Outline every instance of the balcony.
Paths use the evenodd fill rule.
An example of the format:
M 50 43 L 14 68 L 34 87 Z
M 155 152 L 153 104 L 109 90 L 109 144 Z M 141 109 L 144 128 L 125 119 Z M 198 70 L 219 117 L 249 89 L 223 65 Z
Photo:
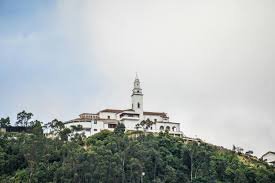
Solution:
M 120 114 L 120 119 L 121 121 L 126 120 L 139 120 L 139 114 L 131 113 L 124 113 Z

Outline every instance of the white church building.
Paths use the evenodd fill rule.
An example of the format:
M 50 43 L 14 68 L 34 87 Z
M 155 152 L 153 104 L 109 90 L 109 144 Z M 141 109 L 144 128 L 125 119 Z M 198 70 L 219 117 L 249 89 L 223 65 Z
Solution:
M 155 123 L 148 129 L 146 129 L 147 132 L 151 132 L 156 133 L 163 131 L 168 131 L 172 135 L 182 137 L 183 135 L 180 129 L 180 123 L 174 122 L 169 121 L 169 118 L 167 114 L 163 112 L 154 112 L 144 111 L 143 94 L 138 76 L 136 76 L 134 83 L 134 88 L 133 88 L 131 97 L 132 99 L 132 105 L 131 103 L 132 108 L 128 109 L 104 109 L 96 113 L 84 113 L 80 114 L 78 118 L 65 122 L 65 127 L 69 128 L 73 125 L 75 126 L 80 125 L 83 127 L 83 131 L 87 137 L 97 133 L 103 130 L 108 130 L 113 131 L 115 127 L 116 127 L 118 123 L 122 123 L 125 125 L 126 131 L 137 131 L 136 125 L 140 123 L 141 121 L 149 119 Z

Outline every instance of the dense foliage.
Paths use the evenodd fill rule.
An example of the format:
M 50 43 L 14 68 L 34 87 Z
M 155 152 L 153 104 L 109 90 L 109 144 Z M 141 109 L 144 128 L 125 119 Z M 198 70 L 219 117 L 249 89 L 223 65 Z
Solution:
M 146 134 L 140 131 L 129 133 L 125 133 L 125 127 L 119 124 L 115 132 L 104 130 L 97 134 L 88 138 L 69 131 L 61 125 L 57 119 L 51 125 L 56 125 L 56 134 L 55 138 L 46 138 L 41 132 L 40 126 L 35 123 L 32 133 L 0 133 L 0 183 L 18 182 L 56 182 L 60 183 L 65 182 L 97 183 L 102 182 L 124 183 L 129 182 L 138 183 L 142 182 L 147 183 L 151 182 L 160 183 L 192 182 L 196 183 L 203 182 L 268 183 L 275 182 L 275 172 L 273 168 L 264 163 L 257 161 L 253 162 L 248 160 L 244 161 L 243 157 L 229 150 L 219 149 L 216 147 L 205 143 L 187 142 L 180 138 L 171 137 L 166 133 L 162 133 L 158 135 Z

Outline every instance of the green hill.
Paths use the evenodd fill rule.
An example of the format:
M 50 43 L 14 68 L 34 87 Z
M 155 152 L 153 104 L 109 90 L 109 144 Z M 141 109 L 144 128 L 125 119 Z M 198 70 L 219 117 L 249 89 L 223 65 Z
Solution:
M 202 142 L 195 142 L 189 141 L 179 138 L 172 137 L 164 133 L 157 135 L 138 132 L 124 134 L 124 128 L 117 128 L 115 132 L 103 131 L 93 136 L 86 138 L 81 135 L 75 135 L 71 132 L 66 133 L 65 129 L 59 131 L 57 138 L 47 138 L 35 127 L 31 133 L 1 133 L 0 138 L 0 183 L 19 182 L 37 182 L 41 183 L 46 182 L 74 182 L 93 183 L 106 182 L 121 183 L 131 182 L 135 183 L 144 182 L 166 183 L 181 182 L 228 182 L 243 183 L 247 182 L 256 183 L 270 183 L 275 182 L 275 169 L 272 167 L 254 158 L 236 154 L 235 152 Z

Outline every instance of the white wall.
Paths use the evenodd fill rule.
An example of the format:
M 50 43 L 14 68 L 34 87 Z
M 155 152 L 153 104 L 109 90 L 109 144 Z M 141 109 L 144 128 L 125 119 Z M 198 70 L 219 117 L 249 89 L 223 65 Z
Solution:
M 172 128 L 175 127 L 176 127 L 175 131 L 177 132 L 180 131 L 180 124 L 170 123 L 166 123 L 160 122 L 156 124 L 156 127 L 159 132 L 161 126 L 165 127 L 164 128 L 164 132 L 166 128 L 166 127 L 170 127 L 170 131 L 172 132 L 173 131 Z
M 266 159 L 267 162 L 270 162 L 275 161 L 275 154 L 271 153 L 269 153 L 263 157 L 264 161 Z
M 134 111 L 140 114 L 141 115 L 143 115 L 143 96 L 141 95 L 133 95 L 132 98 L 132 102 Z M 138 108 L 137 104 L 139 103 L 140 104 L 140 108 Z
M 157 120 L 158 121 L 163 121 L 163 118 L 159 116 L 153 115 L 144 115 L 144 120 L 149 119 L 154 122 L 155 120 L 156 118 Z
M 84 122 L 80 122 L 66 123 L 65 126 L 67 128 L 71 128 L 71 126 L 75 126 L 80 125 L 83 127 L 83 131 L 80 132 L 84 132 L 87 137 L 99 132 L 104 129 L 104 123 L 102 121 L 98 120 L 92 120 L 90 121 Z
M 104 119 L 108 119 L 108 116 L 110 116 L 110 119 L 117 119 L 117 117 L 116 113 L 106 112 L 100 112 L 99 114 L 99 118 Z
M 99 132 L 105 129 L 112 131 L 114 129 L 112 128 L 108 128 L 108 123 L 112 123 L 113 120 L 115 124 L 117 119 L 119 118 L 116 113 L 106 112 L 100 112 L 98 116 L 102 119 L 108 119 L 109 115 L 111 120 L 88 120 L 85 122 L 79 122 L 69 123 L 65 124 L 66 127 L 70 127 L 73 125 L 77 126 L 78 125 L 82 125 L 83 129 L 84 128 L 83 132 L 84 132 L 86 136 L 90 136 Z M 175 123 L 163 122 L 163 118 L 161 116 L 151 115 L 145 115 L 141 120 L 135 119 L 125 119 L 121 121 L 125 126 L 126 130 L 136 130 L 136 125 L 142 120 L 150 119 L 151 121 L 155 121 L 155 119 L 157 120 L 157 124 L 152 125 L 152 129 L 148 129 L 149 132 L 160 132 L 160 127 L 163 126 L 164 128 L 163 132 L 168 127 L 170 127 L 170 133 L 173 133 L 173 127 L 177 127 L 176 128 L 174 132 L 179 132 L 180 130 L 180 125 L 179 123 Z
M 89 136 L 92 135 L 91 132 L 92 122 L 75 122 L 73 123 L 66 123 L 65 126 L 67 128 L 71 128 L 71 126 L 76 126 L 80 125 L 82 126 L 84 130 L 82 131 L 81 132 L 81 133 L 84 132 L 85 136 Z M 89 131 L 86 130 L 89 129 Z
M 120 121 L 125 125 L 125 129 L 128 130 L 136 130 L 136 124 L 140 123 L 139 122 L 138 120 L 122 120 L 124 121 Z

